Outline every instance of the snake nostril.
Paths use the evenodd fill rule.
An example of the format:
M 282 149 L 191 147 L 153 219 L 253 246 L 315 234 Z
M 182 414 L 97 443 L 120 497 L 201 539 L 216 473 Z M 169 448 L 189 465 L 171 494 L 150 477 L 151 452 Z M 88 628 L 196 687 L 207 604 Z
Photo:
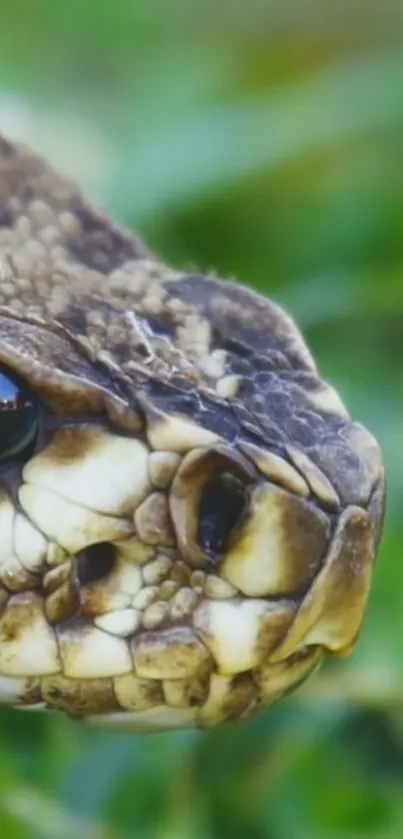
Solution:
M 81 585 L 88 585 L 99 581 L 107 577 L 111 571 L 115 562 L 116 556 L 116 549 L 114 545 L 107 542 L 91 545 L 76 556 L 77 579 Z
M 230 537 L 241 518 L 245 510 L 247 502 L 247 486 L 238 476 L 229 472 L 215 473 L 206 484 L 199 506 L 198 541 L 199 546 L 208 554 L 217 557 L 225 551 Z

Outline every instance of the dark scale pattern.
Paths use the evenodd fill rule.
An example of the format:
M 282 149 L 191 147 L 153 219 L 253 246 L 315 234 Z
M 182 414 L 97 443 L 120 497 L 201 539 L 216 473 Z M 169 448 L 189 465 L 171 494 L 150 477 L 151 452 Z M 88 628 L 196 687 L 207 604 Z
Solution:
M 305 453 L 321 469 L 343 503 L 366 503 L 382 472 L 376 443 L 362 428 L 352 424 L 336 393 L 318 375 L 315 364 L 294 322 L 279 306 L 246 288 L 211 276 L 180 274 L 157 261 L 132 234 L 120 230 L 84 200 L 75 185 L 61 178 L 42 160 L 23 147 L 0 140 L 0 356 L 27 377 L 58 410 L 83 411 L 114 410 L 113 418 L 127 428 L 129 410 L 136 412 L 143 399 L 168 414 L 180 413 L 231 441 L 254 440 L 287 456 L 288 445 Z

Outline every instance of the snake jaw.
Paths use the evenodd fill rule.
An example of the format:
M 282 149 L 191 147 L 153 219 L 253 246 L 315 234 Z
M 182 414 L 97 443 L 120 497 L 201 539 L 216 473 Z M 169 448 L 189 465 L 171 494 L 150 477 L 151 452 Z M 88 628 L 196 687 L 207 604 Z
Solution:
M 327 651 L 340 653 L 354 643 L 363 616 L 371 577 L 374 534 L 369 514 L 352 505 L 340 513 L 327 479 L 304 458 L 294 457 L 294 466 L 279 455 L 244 444 L 243 452 L 223 442 L 184 453 L 151 450 L 145 436 L 129 437 L 87 422 L 61 427 L 46 435 L 47 444 L 24 465 L 18 497 L 23 512 L 16 512 L 6 492 L 0 507 L 0 524 L 3 528 L 3 585 L 14 581 L 14 593 L 7 597 L 0 620 L 0 694 L 13 705 L 60 708 L 75 716 L 108 721 L 113 726 L 138 728 L 192 725 L 210 726 L 227 719 L 243 717 L 278 698 L 309 675 Z M 231 516 L 228 542 L 220 542 L 217 554 L 201 542 L 200 517 L 216 513 L 214 501 Z M 212 497 L 214 480 L 232 474 L 240 502 L 234 517 L 234 496 L 226 507 L 223 494 Z M 220 492 L 233 491 L 232 483 L 220 485 Z M 17 548 L 19 560 L 9 557 Z M 312 487 L 322 496 L 313 499 Z

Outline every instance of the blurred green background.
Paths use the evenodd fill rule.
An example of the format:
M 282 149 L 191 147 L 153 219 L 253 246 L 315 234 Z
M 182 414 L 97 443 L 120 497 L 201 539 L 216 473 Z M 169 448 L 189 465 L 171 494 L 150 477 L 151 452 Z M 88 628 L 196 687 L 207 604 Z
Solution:
M 332 0 L 237 0 L 4 0 L 0 7 L 0 128 L 11 136 L 25 140 L 78 180 L 114 216 L 137 229 L 150 245 L 179 266 L 215 267 L 223 276 L 234 276 L 274 296 L 297 317 L 319 361 L 321 370 L 340 389 L 353 413 L 370 427 L 383 444 L 390 484 L 387 526 L 361 643 L 350 661 L 324 668 L 301 692 L 250 723 L 202 734 L 187 732 L 146 737 L 128 737 L 87 730 L 60 717 L 0 710 L 0 834 L 8 839 L 114 839 L 135 836 L 141 839 L 403 839 L 403 570 L 401 552 L 403 533 L 403 88 L 403 5 L 396 0 Z

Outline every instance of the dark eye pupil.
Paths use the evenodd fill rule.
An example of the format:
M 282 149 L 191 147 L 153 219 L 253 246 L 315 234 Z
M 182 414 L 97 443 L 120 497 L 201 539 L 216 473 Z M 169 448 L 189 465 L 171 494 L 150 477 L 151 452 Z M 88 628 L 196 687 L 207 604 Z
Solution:
M 35 442 L 38 424 L 38 407 L 35 399 L 25 384 L 18 379 L 12 372 L 0 372 L 0 459 L 14 458 L 19 459 L 26 457 Z
M 213 476 L 207 483 L 204 489 L 199 509 L 198 544 L 205 553 L 213 558 L 224 553 L 228 544 L 232 532 L 238 523 L 245 508 L 247 491 L 244 483 L 235 474 L 225 472 Z

